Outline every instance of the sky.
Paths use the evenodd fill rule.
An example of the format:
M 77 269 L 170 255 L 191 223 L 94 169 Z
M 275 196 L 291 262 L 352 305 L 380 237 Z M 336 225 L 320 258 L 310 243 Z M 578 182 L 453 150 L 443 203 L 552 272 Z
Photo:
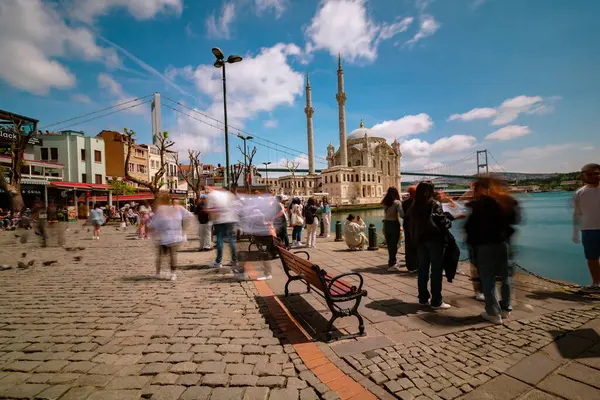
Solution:
M 272 169 L 288 158 L 306 166 L 305 74 L 310 76 L 313 102 L 316 168 L 324 168 L 327 144 L 339 145 L 337 106 L 337 56 L 341 54 L 345 78 L 347 133 L 358 128 L 361 118 L 372 135 L 401 142 L 402 170 L 471 174 L 476 173 L 475 150 L 489 150 L 491 170 L 518 172 L 562 172 L 578 170 L 586 162 L 599 162 L 600 123 L 596 113 L 600 104 L 600 24 L 600 0 L 223 0 L 1 0 L 0 5 L 0 54 L 4 55 L 0 72 L 0 108 L 38 119 L 41 130 L 75 129 L 92 136 L 104 129 L 134 129 L 139 142 L 151 143 L 151 115 L 147 97 L 156 92 L 162 96 L 162 127 L 175 142 L 183 161 L 189 148 L 202 151 L 202 162 L 224 164 L 223 102 L 222 71 L 214 67 L 213 47 L 220 47 L 226 55 L 241 55 L 244 61 L 227 65 L 227 96 L 231 162 L 243 161 L 235 134 L 252 135 L 249 146 L 257 145 L 254 164 L 270 161 Z M 126 105 L 92 114 L 120 103 Z

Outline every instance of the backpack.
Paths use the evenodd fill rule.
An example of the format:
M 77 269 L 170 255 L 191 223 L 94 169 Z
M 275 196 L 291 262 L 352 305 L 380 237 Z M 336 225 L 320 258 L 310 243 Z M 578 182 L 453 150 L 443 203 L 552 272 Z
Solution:
M 311 207 L 307 207 L 305 213 L 305 221 L 307 225 L 311 225 L 314 223 L 316 212 L 317 210 L 315 206 L 309 206 Z

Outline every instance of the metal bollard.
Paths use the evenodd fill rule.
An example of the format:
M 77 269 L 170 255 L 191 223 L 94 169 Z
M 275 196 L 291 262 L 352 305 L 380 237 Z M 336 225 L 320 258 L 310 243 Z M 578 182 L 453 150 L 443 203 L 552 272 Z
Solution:
M 338 242 L 343 241 L 342 234 L 342 225 L 340 221 L 337 221 L 336 224 L 336 236 L 335 241 Z
M 368 235 L 369 245 L 368 250 L 377 250 L 377 240 L 376 229 L 375 225 L 371 223 L 369 226 L 368 231 Z
M 324 222 L 322 218 L 320 220 L 320 236 L 325 236 L 324 231 Z

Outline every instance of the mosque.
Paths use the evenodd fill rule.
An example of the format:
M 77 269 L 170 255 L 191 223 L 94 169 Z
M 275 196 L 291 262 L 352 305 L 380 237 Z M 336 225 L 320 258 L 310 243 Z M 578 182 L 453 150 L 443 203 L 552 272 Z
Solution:
M 279 186 L 283 194 L 294 196 L 310 196 L 316 193 L 328 193 L 331 203 L 337 205 L 362 205 L 379 203 L 388 187 L 393 186 L 400 188 L 400 160 L 401 156 L 400 145 L 396 139 L 390 146 L 384 138 L 372 136 L 370 129 L 365 128 L 361 120 L 359 128 L 346 135 L 346 119 L 345 112 L 346 94 L 344 90 L 344 76 L 340 56 L 338 56 L 338 91 L 336 98 L 338 103 L 339 125 L 339 147 L 337 151 L 331 143 L 327 149 L 327 168 L 322 170 L 320 174 L 315 174 L 313 123 L 313 112 L 310 81 L 307 74 L 306 85 L 306 107 L 309 171 L 308 175 L 287 175 L 279 178 Z

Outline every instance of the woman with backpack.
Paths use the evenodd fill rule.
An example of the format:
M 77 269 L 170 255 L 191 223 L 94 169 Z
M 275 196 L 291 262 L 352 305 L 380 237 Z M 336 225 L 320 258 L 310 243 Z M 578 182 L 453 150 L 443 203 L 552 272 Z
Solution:
M 317 232 L 319 225 L 319 219 L 317 216 L 318 209 L 315 199 L 311 197 L 308 201 L 304 212 L 305 222 L 307 230 L 307 248 L 316 248 L 316 240 Z
M 409 220 L 410 237 L 417 248 L 418 260 L 418 296 L 420 305 L 430 305 L 435 309 L 450 309 L 450 305 L 443 302 L 442 293 L 442 284 L 444 261 L 444 251 L 446 240 L 446 236 L 451 226 L 451 222 L 447 218 L 440 203 L 434 200 L 435 188 L 431 182 L 425 181 L 417 185 L 414 202 L 408 212 Z M 431 295 L 428 289 L 430 273 L 431 275 Z

